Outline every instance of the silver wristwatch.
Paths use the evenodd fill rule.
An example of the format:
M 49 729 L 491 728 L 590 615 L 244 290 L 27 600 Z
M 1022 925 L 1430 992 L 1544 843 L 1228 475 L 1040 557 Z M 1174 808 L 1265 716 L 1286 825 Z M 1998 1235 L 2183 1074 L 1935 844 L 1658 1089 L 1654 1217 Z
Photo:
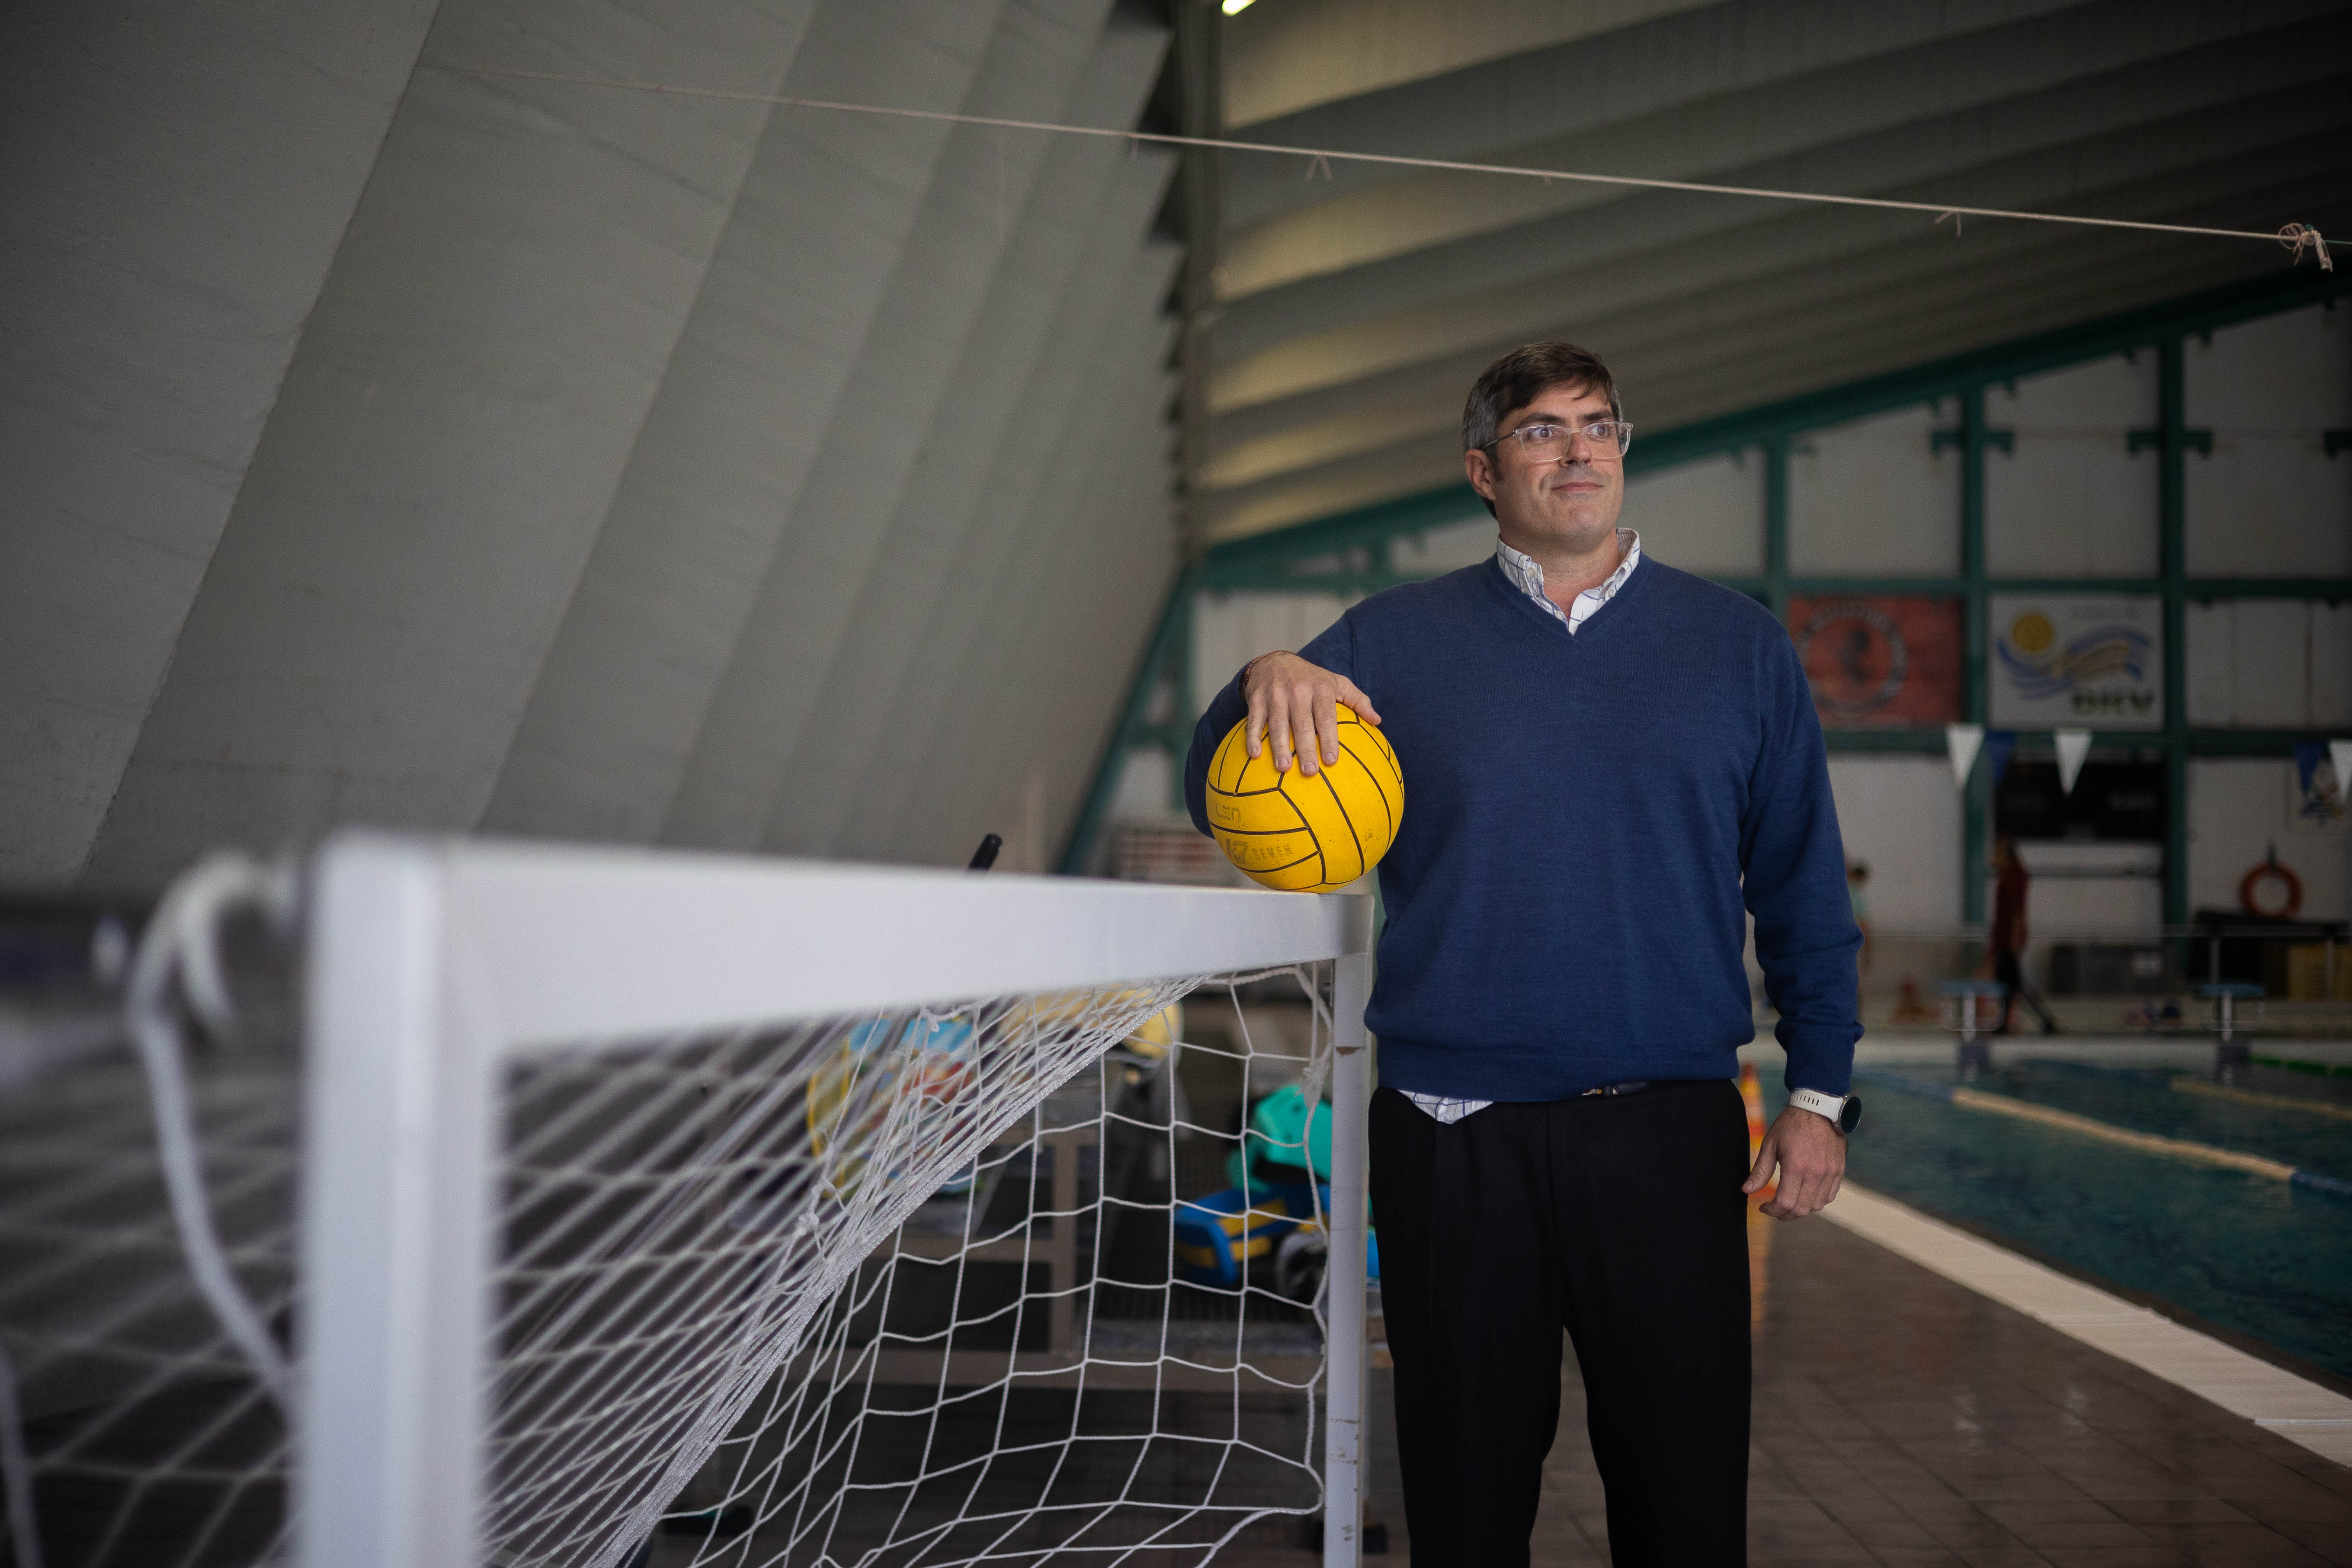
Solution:
M 1841 1097 L 1809 1089 L 1800 1089 L 1790 1091 L 1789 1106 L 1820 1115 L 1828 1120 L 1843 1134 L 1850 1133 L 1858 1122 L 1861 1108 L 1859 1096 L 1850 1095 Z

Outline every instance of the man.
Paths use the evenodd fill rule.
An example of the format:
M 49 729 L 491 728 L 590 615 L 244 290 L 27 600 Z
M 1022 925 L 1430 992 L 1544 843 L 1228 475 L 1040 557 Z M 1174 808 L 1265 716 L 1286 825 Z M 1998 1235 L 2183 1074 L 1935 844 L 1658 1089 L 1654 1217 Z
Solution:
M 1618 529 L 1629 431 L 1608 369 L 1582 348 L 1545 342 L 1510 353 L 1479 377 L 1464 413 L 1465 470 L 1499 524 L 1497 555 L 1485 564 L 1368 598 L 1302 650 L 1255 657 L 1202 718 L 1188 761 L 1187 798 L 1203 832 L 1206 762 L 1225 732 L 1246 715 L 1250 747 L 1309 773 L 1337 758 L 1336 701 L 1381 724 L 1402 761 L 1409 805 L 1380 873 L 1387 916 L 1368 1022 L 1379 1039 L 1381 1085 L 1371 1106 L 1371 1171 L 1410 1531 L 1423 1564 L 1524 1564 L 1559 1406 L 1560 1331 L 1570 1333 L 1588 1392 L 1590 1437 L 1606 1486 L 1612 1555 L 1621 1568 L 1743 1563 L 1750 1370 L 1744 1196 L 1780 1174 L 1767 1214 L 1796 1219 L 1831 1201 L 1844 1168 L 1841 1127 L 1854 1039 L 1856 942 L 1823 750 L 1805 675 L 1786 633 L 1754 601 L 1643 557 L 1638 535 Z M 1750 1172 L 1734 1050 L 1753 1035 L 1742 941 L 1749 911 L 1797 1101 L 1775 1121 Z
M 1863 986 L 1870 972 L 1874 950 L 1874 931 L 1867 888 L 1870 873 L 1866 861 L 1855 860 L 1847 868 L 1849 908 L 1860 936 L 1856 1012 L 1858 1019 L 1864 1004 Z
M 2026 908 L 2032 881 L 2013 836 L 2004 832 L 1996 837 L 1992 863 L 1996 873 L 1995 916 L 1989 935 L 1996 979 L 2005 987 L 1997 1033 L 2011 1033 L 2014 1005 L 2021 996 L 2038 1016 L 2044 1034 L 2060 1033 L 2060 1027 L 2042 997 L 2025 976 L 2021 959 L 2028 938 Z

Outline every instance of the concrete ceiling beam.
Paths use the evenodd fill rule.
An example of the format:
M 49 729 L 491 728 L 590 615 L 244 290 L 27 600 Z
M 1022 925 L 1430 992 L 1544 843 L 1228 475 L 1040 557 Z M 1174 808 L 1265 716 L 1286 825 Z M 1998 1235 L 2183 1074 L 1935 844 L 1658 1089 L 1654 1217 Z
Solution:
M 1513 333 L 1520 324 L 1560 318 L 1564 300 L 1581 300 L 1596 313 L 1610 306 L 1574 289 L 1575 268 L 1681 247 L 1696 250 L 1728 243 L 1727 231 L 1752 226 L 1760 213 L 1807 214 L 1828 233 L 1854 217 L 1891 225 L 1927 225 L 1926 215 L 1821 208 L 1675 193 L 1651 193 L 1622 202 L 1587 224 L 1570 262 L 1555 275 L 1463 295 L 1307 334 L 1219 368 L 1210 401 L 1216 413 L 1356 378 L 1383 368 Z M 1958 157 L 1932 177 L 1863 192 L 1895 198 L 2105 216 L 2093 193 L 2261 149 L 2296 136 L 2328 133 L 2345 124 L 2348 98 L 2313 92 L 2285 100 L 2229 105 L 2039 151 L 1967 165 Z
M 2205 5 L 2111 1 L 1764 85 L 1502 154 L 1498 162 L 1648 177 L 1822 188 L 1821 180 L 1857 181 L 1853 189 L 1899 179 L 1934 141 L 1977 145 L 1979 161 L 2003 144 L 2017 152 L 2239 100 L 2269 99 L 2335 74 L 2352 55 L 2352 15 L 2322 0 L 2305 0 L 2314 16 L 2263 18 L 2276 25 L 2256 29 L 2242 14 Z M 1626 187 L 1419 171 L 1223 236 L 1219 258 L 1221 354 L 1225 358 L 1292 332 L 1332 324 L 1348 312 L 1402 307 L 1465 271 L 1465 286 L 1502 281 L 1564 229 L 1540 221 L 1625 200 Z
M 1881 0 L 1740 0 L 1666 16 L 1553 47 L 1519 54 L 1425 81 L 1365 94 L 1253 126 L 1247 140 L 1371 153 L 1483 161 L 1504 150 L 1686 106 L 1758 85 L 2014 23 L 2021 16 L 2060 12 L 2083 0 L 1957 0 L 1934 5 L 1889 5 Z M 1234 229 L 1396 176 L 1396 170 L 1335 163 L 1329 182 L 1303 180 L 1304 162 L 1253 153 L 1226 156 L 1221 198 L 1224 225 Z
M 1932 256 L 1934 240 L 1909 241 L 1883 257 L 1876 279 L 1825 290 L 1801 272 L 1780 280 L 1759 280 L 1746 300 L 1696 315 L 1662 315 L 1656 333 L 1640 334 L 1638 321 L 1580 323 L 1594 326 L 1635 409 L 1655 411 L 1638 424 L 1656 432 L 1957 353 L 2274 269 L 2277 263 L 2259 257 L 2116 231 L 2064 242 L 2019 228 L 1976 265 L 1955 267 Z M 1219 538 L 1241 537 L 1453 482 L 1461 473 L 1458 432 L 1433 416 L 1428 432 L 1229 497 L 1216 527 Z M 2347 216 L 2340 188 L 2326 175 L 2241 196 L 2246 205 L 2294 201 L 2324 226 Z M 2243 206 L 2205 206 L 2180 214 L 2186 221 L 2231 218 Z M 1457 377 L 1453 395 L 1457 400 L 1472 369 Z
M 1712 0 L 1591 0 L 1568 6 L 1552 0 L 1486 0 L 1477 6 L 1430 5 L 1423 0 L 1286 0 L 1281 4 L 1253 7 L 1224 22 L 1221 30 L 1225 122 L 1232 129 L 1521 53 L 1553 47 L 1716 3 Z
M 1676 317 L 1721 298 L 1745 296 L 1759 277 L 1799 275 L 1827 289 L 1864 284 L 1870 258 L 1921 237 L 1916 227 L 1864 209 L 1828 209 L 1771 217 L 1706 247 L 1673 247 L 1568 275 L 1527 314 L 1504 316 L 1499 329 L 1472 337 L 1458 352 L 1433 356 L 1454 369 L 1460 359 L 1489 353 L 1496 343 L 1533 340 L 1549 331 L 1590 334 L 1601 323 Z M 1424 426 L 1440 421 L 1446 405 L 1420 397 L 1382 400 L 1284 427 L 1266 427 L 1221 448 L 1209 471 L 1223 489 L 1255 482 L 1284 470 L 1369 448 L 1397 431 L 1409 408 L 1421 408 Z M 2166 222 L 2183 205 L 2216 200 L 2242 187 L 2244 156 L 2225 148 L 2204 164 L 2095 193 L 2107 216 Z M 2276 174 L 2319 174 L 2340 167 L 2339 132 L 2325 130 L 2297 142 L 2255 149 L 2252 155 Z M 1981 263 L 1984 250 L 1943 253 L 1954 268 Z M 2052 237 L 2069 231 L 2011 224 L 2000 226 L 2005 234 L 2031 226 Z M 1584 307 L 1571 312 L 1561 308 L 1569 300 Z

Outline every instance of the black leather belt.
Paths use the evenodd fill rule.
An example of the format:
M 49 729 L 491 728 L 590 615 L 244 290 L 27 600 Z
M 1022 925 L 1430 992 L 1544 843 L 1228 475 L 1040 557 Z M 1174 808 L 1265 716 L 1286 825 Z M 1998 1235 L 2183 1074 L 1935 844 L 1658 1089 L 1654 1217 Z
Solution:
M 1661 1085 L 1648 1080 L 1641 1080 L 1598 1087 L 1583 1091 L 1580 1097 L 1621 1097 L 1641 1093 Z

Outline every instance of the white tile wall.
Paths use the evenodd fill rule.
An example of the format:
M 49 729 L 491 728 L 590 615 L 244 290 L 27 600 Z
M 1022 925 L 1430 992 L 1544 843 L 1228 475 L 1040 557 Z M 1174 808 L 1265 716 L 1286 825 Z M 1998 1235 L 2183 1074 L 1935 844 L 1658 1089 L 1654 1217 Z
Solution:
M 2287 812 L 2288 780 L 2295 769 L 2292 760 L 2191 759 L 2189 769 L 2189 897 L 2191 908 L 2238 909 L 2241 879 L 2275 847 L 2280 862 L 2295 872 L 2304 884 L 2303 917 L 2337 920 L 2345 915 L 2345 835 L 2342 828 L 2316 833 L 2290 831 Z
M 2154 451 L 2127 452 L 2127 432 L 2157 421 L 2157 355 L 2147 350 L 2132 360 L 2118 356 L 1988 389 L 1986 405 L 1989 426 L 2011 431 L 2012 450 L 1990 449 L 1986 463 L 1986 542 L 1988 568 L 1994 575 L 2028 576 L 2154 575 L 2158 570 L 2158 460 Z
M 1955 448 L 1931 452 L 1931 432 L 1955 425 L 1956 410 L 1948 400 L 1940 408 L 1913 407 L 1810 435 L 1792 446 L 1790 463 L 1790 564 L 1801 574 L 1955 574 L 1959 570 L 1959 459 Z
M 1630 479 L 1621 524 L 1640 531 L 1645 555 L 1683 570 L 1703 574 L 1757 575 L 1764 571 L 1764 464 L 1760 453 L 1749 451 L 1687 464 Z
M 2192 726 L 2296 729 L 2352 724 L 2352 605 L 2297 600 L 2248 599 L 2187 605 L 2188 717 Z
M 1403 574 L 1433 576 L 1483 562 L 1494 553 L 1497 533 L 1496 522 L 1481 510 L 1475 517 L 1414 536 L 1400 536 L 1391 543 L 1391 562 L 1392 569 Z
M 2215 331 L 2210 341 L 2189 338 L 2185 351 L 2186 416 L 2190 426 L 2212 429 L 2215 447 L 2210 458 L 2190 452 L 2185 464 L 2187 564 L 2191 575 L 2352 575 L 2352 453 L 2325 456 L 2323 431 L 2352 428 L 2352 310 L 2315 306 Z
M 1335 595 L 1244 592 L 1201 595 L 1196 601 L 1193 637 L 1193 687 L 1195 700 L 1203 707 L 1252 657 L 1276 649 L 1297 650 L 1338 618 L 1354 599 Z
M 1837 755 L 1829 760 L 1830 773 L 1847 858 L 1866 862 L 1872 870 L 1868 889 L 1874 924 L 1882 931 L 1948 926 L 1960 921 L 1961 795 L 1943 758 Z

